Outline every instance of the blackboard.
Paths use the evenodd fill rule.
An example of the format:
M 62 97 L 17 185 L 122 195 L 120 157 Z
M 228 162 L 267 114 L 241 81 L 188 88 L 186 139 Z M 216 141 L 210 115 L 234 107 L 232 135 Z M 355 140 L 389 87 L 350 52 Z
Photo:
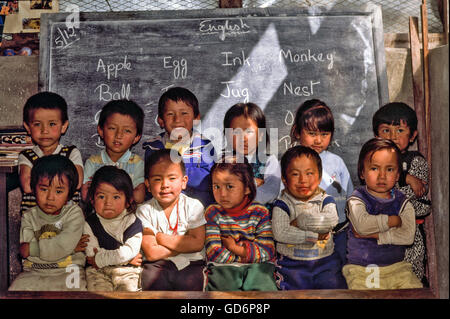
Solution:
M 361 7 L 324 9 L 319 7 L 303 8 L 272 8 L 93 13 L 80 13 L 78 27 L 70 24 L 71 13 L 43 14 L 41 18 L 39 89 L 52 91 L 60 94 L 68 101 L 70 126 L 62 142 L 77 145 L 85 159 L 103 146 L 96 133 L 96 122 L 102 106 L 112 99 L 128 98 L 137 102 L 145 111 L 144 135 L 133 151 L 143 156 L 142 142 L 161 131 L 156 121 L 158 100 L 163 91 L 172 86 L 188 87 L 198 98 L 202 117 L 201 129 L 207 136 L 222 128 L 223 116 L 228 108 L 237 102 L 254 102 L 264 109 L 273 138 L 277 138 L 279 157 L 290 144 L 289 133 L 296 109 L 305 100 L 315 98 L 323 99 L 333 109 L 336 129 L 330 150 L 343 157 L 351 173 L 353 181 L 357 181 L 356 171 L 357 155 L 362 144 L 371 137 L 371 116 L 381 105 L 388 102 L 381 10 L 378 6 L 369 4 Z M 279 129 L 276 137 L 273 129 Z

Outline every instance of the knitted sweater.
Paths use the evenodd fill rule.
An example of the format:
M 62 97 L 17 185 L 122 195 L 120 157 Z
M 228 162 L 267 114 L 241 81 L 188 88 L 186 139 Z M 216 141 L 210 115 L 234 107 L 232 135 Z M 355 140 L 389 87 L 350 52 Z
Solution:
M 85 255 L 81 252 L 74 253 L 74 250 L 80 239 L 83 231 L 84 217 L 82 210 L 78 205 L 65 205 L 58 215 L 49 215 L 45 213 L 37 206 L 30 209 L 23 214 L 21 222 L 20 235 L 20 243 L 30 243 L 30 255 L 24 262 L 24 268 L 37 268 L 41 269 L 64 268 L 71 264 L 75 264 L 84 266 L 85 260 Z
M 239 216 L 229 216 L 225 210 L 219 204 L 214 204 L 208 207 L 205 213 L 207 223 L 206 228 L 206 241 L 205 246 L 208 261 L 216 263 L 224 263 L 228 264 L 235 263 L 260 263 L 273 260 L 275 256 L 275 248 L 271 226 L 271 222 L 267 208 L 253 201 Z M 246 249 L 246 257 L 243 258 L 234 254 L 223 246 L 220 237 L 224 235 L 230 236 L 238 242 L 242 242 Z
M 335 201 L 332 196 L 326 194 L 323 190 L 319 189 L 318 193 L 306 202 L 301 201 L 290 195 L 285 188 L 279 198 L 274 202 L 274 206 L 272 214 L 272 224 L 274 237 L 277 242 L 277 252 L 292 259 L 301 260 L 314 260 L 326 257 L 332 254 L 334 250 L 334 245 L 331 232 L 330 237 L 326 242 L 324 246 L 318 244 L 318 234 L 330 232 L 338 222 L 338 218 Z M 298 227 L 289 224 L 296 218 Z

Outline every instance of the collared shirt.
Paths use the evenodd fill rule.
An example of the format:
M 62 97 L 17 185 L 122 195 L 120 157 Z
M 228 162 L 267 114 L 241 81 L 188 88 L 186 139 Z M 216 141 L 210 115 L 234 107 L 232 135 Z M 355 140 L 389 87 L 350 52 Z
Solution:
M 99 154 L 93 155 L 86 160 L 84 172 L 84 177 L 83 184 L 91 181 L 94 174 L 98 169 L 104 166 L 110 165 L 111 166 L 115 166 L 126 171 L 130 175 L 134 188 L 140 184 L 144 183 L 144 162 L 138 155 L 133 153 L 128 149 L 123 156 L 116 162 L 112 161 L 106 151 L 107 150 L 102 150 Z

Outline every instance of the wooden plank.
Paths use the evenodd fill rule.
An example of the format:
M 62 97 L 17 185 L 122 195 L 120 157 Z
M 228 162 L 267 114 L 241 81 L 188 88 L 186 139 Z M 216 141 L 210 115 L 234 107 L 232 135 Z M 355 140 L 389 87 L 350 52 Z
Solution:
M 219 8 L 242 8 L 242 0 L 219 0 Z
M 297 290 L 270 292 L 252 291 L 234 291 L 230 292 L 220 291 L 209 292 L 183 291 L 155 291 L 133 292 L 24 292 L 0 292 L 0 299 L 100 299 L 110 298 L 119 299 L 275 299 L 377 299 L 432 299 L 436 298 L 431 289 L 421 289 L 378 290 Z
M 413 86 L 414 108 L 416 112 L 418 120 L 418 146 L 422 154 L 426 154 L 426 133 L 424 109 L 423 80 L 422 63 L 421 50 L 421 46 L 418 29 L 418 17 L 409 17 L 409 38 L 410 44 L 412 76 Z

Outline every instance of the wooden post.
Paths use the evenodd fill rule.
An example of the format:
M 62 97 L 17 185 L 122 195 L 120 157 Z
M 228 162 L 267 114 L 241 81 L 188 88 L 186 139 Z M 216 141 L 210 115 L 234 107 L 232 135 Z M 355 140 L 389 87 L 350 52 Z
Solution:
M 424 89 L 424 101 L 425 121 L 425 125 L 427 152 L 423 153 L 427 159 L 429 167 L 428 193 L 428 197 L 431 198 L 432 187 L 431 189 L 432 181 L 431 170 L 432 172 L 431 150 L 432 146 L 431 141 L 431 124 L 430 97 L 429 63 L 428 31 L 427 7 L 426 0 L 422 0 L 421 11 L 423 54 L 423 67 Z M 437 275 L 437 270 L 436 251 L 434 231 L 434 225 L 433 214 L 426 217 L 424 226 L 426 234 L 426 241 L 428 262 L 427 263 L 428 280 L 431 288 L 436 296 L 439 297 L 439 291 Z
M 421 46 L 418 29 L 418 17 L 409 17 L 409 35 L 411 58 L 411 64 L 413 80 L 413 86 L 414 108 L 416 112 L 418 120 L 418 145 L 419 151 L 423 154 L 427 154 L 426 130 L 425 123 L 424 98 L 423 87 L 423 76 L 422 65 Z
M 219 0 L 219 8 L 242 8 L 242 0 Z

